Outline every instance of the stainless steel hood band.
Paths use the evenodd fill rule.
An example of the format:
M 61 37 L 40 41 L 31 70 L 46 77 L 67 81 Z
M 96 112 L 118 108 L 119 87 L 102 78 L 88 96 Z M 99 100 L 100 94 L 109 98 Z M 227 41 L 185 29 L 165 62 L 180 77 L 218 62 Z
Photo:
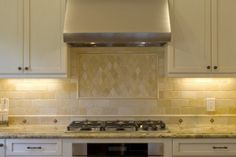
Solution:
M 166 44 L 166 41 L 170 41 L 171 39 L 171 33 L 64 33 L 64 41 L 74 47 L 147 47 L 145 46 L 150 47 L 162 46 Z

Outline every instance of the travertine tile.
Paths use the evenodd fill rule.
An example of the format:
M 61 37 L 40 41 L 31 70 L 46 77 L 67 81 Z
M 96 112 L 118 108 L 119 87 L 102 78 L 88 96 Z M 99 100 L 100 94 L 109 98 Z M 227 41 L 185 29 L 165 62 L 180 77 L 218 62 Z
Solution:
M 152 116 L 158 115 L 163 116 L 166 121 L 177 124 L 178 120 L 170 117 L 174 115 L 185 120 L 188 124 L 192 122 L 208 124 L 211 117 L 222 115 L 222 119 L 216 117 L 216 122 L 220 124 L 224 120 L 228 123 L 234 123 L 236 112 L 236 78 L 168 78 L 164 76 L 164 54 L 162 48 L 74 48 L 70 55 L 70 78 L 66 79 L 0 79 L 0 97 L 6 97 L 10 99 L 10 115 L 31 116 L 59 116 L 63 115 L 70 116 L 101 116 L 105 115 L 124 116 L 136 116 L 140 117 L 149 115 Z M 216 112 L 210 112 L 206 111 L 206 97 L 216 97 Z M 21 122 L 21 118 L 17 119 L 11 118 L 11 122 Z M 30 122 L 42 122 L 40 118 L 35 118 Z M 195 115 L 195 117 L 180 117 L 185 115 Z M 49 118 L 50 125 L 54 118 Z M 205 115 L 209 117 L 202 118 L 201 115 Z M 224 115 L 231 115 L 225 118 Z
M 81 54 L 79 61 L 79 69 L 80 97 L 102 97 L 139 98 L 141 97 L 146 98 L 152 98 L 157 96 L 157 56 L 153 54 L 116 54 Z

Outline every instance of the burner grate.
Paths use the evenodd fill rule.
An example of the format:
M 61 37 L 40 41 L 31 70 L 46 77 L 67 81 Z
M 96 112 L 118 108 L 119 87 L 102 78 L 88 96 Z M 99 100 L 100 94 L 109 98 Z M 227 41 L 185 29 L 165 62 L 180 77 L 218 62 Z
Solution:
M 86 120 L 84 121 L 73 121 L 67 128 L 68 131 L 154 131 L 165 130 L 166 128 L 166 126 L 164 122 L 159 120 L 157 121 L 152 120 L 140 121 L 131 121 L 125 120 L 119 121 L 121 120 L 111 121 L 90 121 Z

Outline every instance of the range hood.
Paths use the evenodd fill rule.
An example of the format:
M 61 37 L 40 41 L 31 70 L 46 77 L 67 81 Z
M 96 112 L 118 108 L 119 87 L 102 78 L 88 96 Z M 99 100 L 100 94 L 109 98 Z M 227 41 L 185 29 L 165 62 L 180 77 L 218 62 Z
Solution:
M 70 45 L 76 47 L 89 47 L 93 46 L 108 47 L 150 46 L 162 46 L 171 40 L 171 34 L 169 12 L 168 0 L 67 0 L 65 21 L 64 28 L 64 41 Z

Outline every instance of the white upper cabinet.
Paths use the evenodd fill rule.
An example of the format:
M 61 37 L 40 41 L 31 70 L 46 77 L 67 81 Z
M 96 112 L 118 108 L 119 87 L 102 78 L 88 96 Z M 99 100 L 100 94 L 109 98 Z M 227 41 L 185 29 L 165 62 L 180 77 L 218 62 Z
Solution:
M 66 53 L 66 47 L 63 41 L 63 28 L 64 18 L 65 0 L 0 0 L 0 18 L 2 22 L 0 26 L 0 77 L 62 77 L 66 76 L 66 62 L 67 58 Z
M 212 43 L 213 41 L 212 47 L 213 45 L 213 66 L 214 72 L 223 73 L 236 73 L 236 20 L 236 0 L 212 0 L 212 15 L 213 25 L 212 23 L 213 30 Z M 215 67 L 217 69 L 214 69 L 214 65 Z
M 56 74 L 65 73 L 66 69 L 65 62 L 66 64 L 66 57 L 65 50 L 63 46 L 63 30 L 64 16 L 65 0 L 25 0 L 25 8 L 27 8 L 25 11 L 26 18 L 25 25 L 25 47 L 24 64 L 25 72 L 32 74 L 38 74 L 42 73 L 51 74 Z
M 234 20 L 236 16 L 236 0 L 170 0 L 171 20 L 173 36 L 172 41 L 168 47 L 168 61 L 167 68 L 168 74 L 181 74 L 185 74 L 185 76 L 201 76 L 213 76 L 216 74 L 236 74 L 236 64 L 235 60 L 236 56 L 236 46 L 235 42 L 236 38 L 236 20 Z M 215 75 L 220 76 L 222 75 Z
M 193 72 L 202 73 L 208 72 L 207 66 L 211 64 L 211 59 L 210 50 L 211 52 L 210 43 L 210 22 L 210 0 L 170 0 L 170 12 L 171 20 L 172 38 L 172 42 L 169 46 L 168 57 L 168 72 L 173 73 L 177 72 L 178 73 L 189 73 Z
M 1 20 L 0 27 L 0 73 L 3 74 L 21 73 L 21 69 L 23 65 L 23 0 L 0 0 L 0 22 Z M 19 71 L 18 69 L 19 66 Z

